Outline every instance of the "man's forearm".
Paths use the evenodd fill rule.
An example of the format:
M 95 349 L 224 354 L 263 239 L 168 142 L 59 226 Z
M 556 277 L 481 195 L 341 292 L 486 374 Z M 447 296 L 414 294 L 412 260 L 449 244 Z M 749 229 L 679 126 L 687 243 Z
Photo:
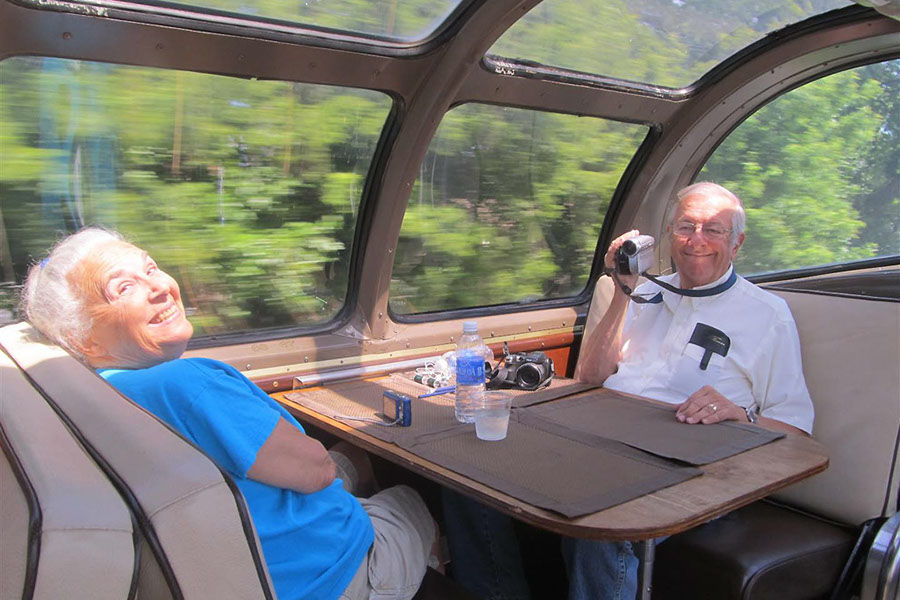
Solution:
M 621 357 L 622 337 L 622 331 L 629 300 L 627 296 L 616 286 L 610 305 L 599 323 L 582 344 L 576 377 L 580 380 L 592 383 L 602 383 L 611 375 L 616 372 L 618 363 Z

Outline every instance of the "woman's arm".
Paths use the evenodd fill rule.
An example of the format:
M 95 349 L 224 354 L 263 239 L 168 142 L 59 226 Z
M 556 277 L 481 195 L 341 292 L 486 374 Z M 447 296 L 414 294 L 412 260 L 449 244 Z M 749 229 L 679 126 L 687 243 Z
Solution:
M 247 473 L 249 478 L 270 485 L 303 493 L 313 493 L 330 485 L 335 479 L 335 466 L 323 445 L 318 441 L 306 435 L 283 418 L 279 418 L 276 427 L 258 452 L 256 460 Z

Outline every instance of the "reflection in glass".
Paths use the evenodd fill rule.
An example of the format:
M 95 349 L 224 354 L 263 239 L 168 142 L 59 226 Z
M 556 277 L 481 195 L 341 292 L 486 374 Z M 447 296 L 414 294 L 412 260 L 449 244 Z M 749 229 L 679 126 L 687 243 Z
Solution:
M 258 21 L 260 26 L 265 27 L 265 21 L 280 21 L 299 26 L 309 26 L 372 36 L 400 42 L 419 41 L 431 35 L 446 19 L 459 4 L 459 0 L 307 0 L 300 2 L 288 2 L 284 0 L 199 0 L 195 2 L 171 3 L 162 4 L 146 0 L 136 0 L 135 4 L 145 4 L 148 11 L 160 11 L 179 6 L 201 13 L 212 11 L 245 19 Z M 98 4 L 97 0 L 74 0 L 87 4 Z
M 686 87 L 721 61 L 772 32 L 820 13 L 853 4 L 850 0 L 762 0 L 755 2 L 709 0 L 544 0 L 509 29 L 490 49 L 489 55 L 533 61 L 546 65 L 626 80 L 674 88 Z
M 91 224 L 113 227 L 150 253 L 179 282 L 198 335 L 321 323 L 335 316 L 347 294 L 348 264 L 364 180 L 391 103 L 387 96 L 373 92 L 280 82 L 249 81 L 215 76 L 46 58 L 15 58 L 0 62 L 0 192 L 5 249 L 0 254 L 3 283 L 0 310 L 11 319 L 16 284 L 20 284 L 29 265 L 40 259 L 59 236 Z
M 608 203 L 624 171 L 646 135 L 647 127 L 588 118 L 468 103 L 447 113 L 427 153 L 405 215 L 396 254 L 390 293 L 390 307 L 394 312 L 406 314 L 574 296 L 584 290 Z
M 735 265 L 745 275 L 818 266 L 869 258 L 900 255 L 900 109 L 900 59 L 834 74 L 800 87 L 766 105 L 736 129 L 716 150 L 697 179 L 721 183 L 742 197 L 747 214 L 747 236 Z

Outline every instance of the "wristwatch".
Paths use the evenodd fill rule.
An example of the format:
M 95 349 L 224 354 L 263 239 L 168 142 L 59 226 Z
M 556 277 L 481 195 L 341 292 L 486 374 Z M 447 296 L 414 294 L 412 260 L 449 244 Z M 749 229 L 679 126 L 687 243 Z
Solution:
M 745 408 L 746 415 L 750 424 L 757 424 L 759 419 L 758 418 L 758 414 L 753 406 Z

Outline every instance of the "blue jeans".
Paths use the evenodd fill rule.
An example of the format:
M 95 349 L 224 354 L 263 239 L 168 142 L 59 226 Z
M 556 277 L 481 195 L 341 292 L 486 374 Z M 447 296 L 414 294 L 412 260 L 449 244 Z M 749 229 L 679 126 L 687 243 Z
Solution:
M 637 595 L 639 558 L 636 556 L 631 542 L 607 542 L 563 537 L 562 542 L 562 549 L 569 579 L 569 600 L 635 600 Z
M 495 510 L 448 489 L 442 487 L 442 501 L 444 517 L 444 528 L 450 551 L 452 577 L 471 593 L 486 600 L 530 600 L 530 591 L 524 572 L 519 545 L 511 518 Z
M 511 517 L 442 487 L 444 530 L 448 539 L 453 577 L 466 589 L 477 596 L 489 600 L 529 600 L 530 592 L 524 573 L 519 545 Z M 569 582 L 568 600 L 635 600 L 637 596 L 639 557 L 635 556 L 632 542 L 605 542 L 563 537 L 561 546 Z

